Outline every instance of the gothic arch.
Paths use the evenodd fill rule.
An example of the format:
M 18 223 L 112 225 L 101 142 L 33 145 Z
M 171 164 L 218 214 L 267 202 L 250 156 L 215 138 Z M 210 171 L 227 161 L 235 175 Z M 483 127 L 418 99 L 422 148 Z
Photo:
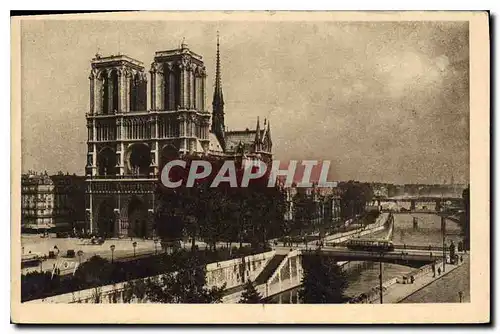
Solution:
M 147 235 L 147 228 L 148 212 L 146 203 L 141 199 L 137 196 L 133 196 L 130 200 L 127 207 L 127 214 L 129 226 L 128 236 L 143 237 Z
M 115 110 L 118 110 L 118 96 L 119 98 L 118 89 L 118 69 L 112 69 L 107 71 L 107 75 L 104 76 L 103 87 L 103 104 L 102 102 L 103 110 L 103 114 L 113 114 Z
M 111 147 L 107 146 L 99 151 L 97 155 L 97 161 L 98 175 L 103 176 L 112 176 L 116 175 L 116 163 L 117 165 L 116 152 Z
M 143 82 L 141 73 L 137 71 L 134 70 L 131 74 L 130 83 L 130 110 L 133 111 L 137 111 L 142 110 L 142 104 L 141 87 Z
M 147 144 L 143 143 L 134 143 L 128 147 L 127 151 L 126 162 L 127 162 L 128 174 L 148 176 L 150 171 L 151 159 L 151 152 L 150 148 Z
M 160 151 L 159 158 L 160 162 L 159 166 L 160 170 L 162 170 L 166 163 L 179 157 L 179 152 L 177 148 L 173 145 L 171 144 L 167 144 L 162 147 Z
M 99 234 L 105 236 L 110 237 L 115 235 L 115 220 L 114 207 L 111 202 L 112 201 L 107 200 L 103 200 L 99 205 L 97 211 L 97 229 Z

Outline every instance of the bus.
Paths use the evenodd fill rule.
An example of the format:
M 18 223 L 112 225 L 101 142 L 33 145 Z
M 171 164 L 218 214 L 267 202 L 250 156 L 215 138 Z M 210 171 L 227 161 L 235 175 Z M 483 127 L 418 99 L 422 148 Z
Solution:
M 345 245 L 348 249 L 356 250 L 369 251 L 394 251 L 394 245 L 392 241 L 380 239 L 365 239 L 357 238 L 355 239 L 351 239 L 346 242 Z

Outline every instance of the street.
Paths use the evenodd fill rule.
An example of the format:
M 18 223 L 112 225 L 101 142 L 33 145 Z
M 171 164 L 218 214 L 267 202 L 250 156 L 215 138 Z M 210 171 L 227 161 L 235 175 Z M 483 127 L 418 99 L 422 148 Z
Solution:
M 460 299 L 459 292 L 462 291 L 462 302 L 470 302 L 470 267 L 469 258 L 467 258 L 466 263 L 460 267 L 438 280 L 432 283 L 400 302 L 403 303 L 459 303 Z

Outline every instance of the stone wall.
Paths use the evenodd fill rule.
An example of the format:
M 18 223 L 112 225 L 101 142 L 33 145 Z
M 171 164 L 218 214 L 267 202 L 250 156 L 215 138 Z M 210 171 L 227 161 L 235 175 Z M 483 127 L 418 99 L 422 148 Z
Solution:
M 301 250 L 296 250 L 288 253 L 286 257 L 282 261 L 275 271 L 265 283 L 260 284 L 255 287 L 257 291 L 263 298 L 267 298 L 293 288 L 300 286 L 302 281 L 303 273 L 301 254 Z M 244 290 L 238 290 L 231 294 L 223 297 L 223 303 L 238 303 Z
M 230 288 L 242 284 L 242 277 L 241 273 L 244 272 L 244 280 L 250 279 L 254 280 L 260 273 L 268 262 L 274 256 L 275 251 L 246 256 L 244 259 L 244 271 L 242 258 L 208 264 L 206 267 L 207 271 L 207 287 L 220 286 L 225 282 L 227 283 L 226 288 Z M 123 302 L 124 285 L 129 282 L 121 282 L 115 284 L 77 291 L 27 302 L 28 303 L 95 303 L 98 297 L 100 303 Z M 151 277 L 158 280 L 162 275 Z M 141 279 L 133 280 L 132 282 L 140 281 L 145 279 Z M 134 300 L 134 302 L 144 302 L 142 301 Z
M 346 232 L 334 234 L 325 238 L 326 242 L 326 245 L 331 246 L 342 243 L 350 239 L 355 237 L 359 237 L 375 233 L 376 232 L 381 231 L 385 229 L 387 220 L 389 217 L 389 213 L 382 213 L 377 219 L 375 223 L 368 225 L 364 228 Z
M 245 257 L 222 262 L 212 263 L 207 265 L 207 286 L 217 286 L 219 287 L 226 283 L 226 288 L 231 288 L 243 284 L 249 279 L 253 282 L 274 255 L 276 251 L 269 251 L 269 252 L 257 254 Z

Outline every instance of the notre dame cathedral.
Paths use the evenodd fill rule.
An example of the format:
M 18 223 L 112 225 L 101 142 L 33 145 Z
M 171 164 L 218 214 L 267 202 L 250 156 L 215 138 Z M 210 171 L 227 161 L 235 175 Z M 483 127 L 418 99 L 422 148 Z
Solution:
M 202 56 L 192 52 L 184 41 L 178 49 L 156 52 L 150 71 L 150 108 L 147 107 L 147 75 L 143 63 L 125 55 L 97 56 L 91 61 L 90 86 L 90 111 L 86 114 L 88 133 L 88 148 L 86 168 L 86 222 L 90 232 L 96 232 L 111 237 L 147 237 L 155 235 L 154 219 L 157 205 L 156 190 L 163 165 L 174 158 L 189 155 L 202 157 L 215 156 L 225 160 L 238 158 L 271 160 L 272 154 L 272 141 L 269 121 L 264 120 L 262 128 L 258 118 L 255 130 L 226 131 L 223 93 L 222 88 L 219 42 L 217 37 L 217 49 L 215 83 L 211 114 L 207 109 L 205 101 L 207 76 Z

